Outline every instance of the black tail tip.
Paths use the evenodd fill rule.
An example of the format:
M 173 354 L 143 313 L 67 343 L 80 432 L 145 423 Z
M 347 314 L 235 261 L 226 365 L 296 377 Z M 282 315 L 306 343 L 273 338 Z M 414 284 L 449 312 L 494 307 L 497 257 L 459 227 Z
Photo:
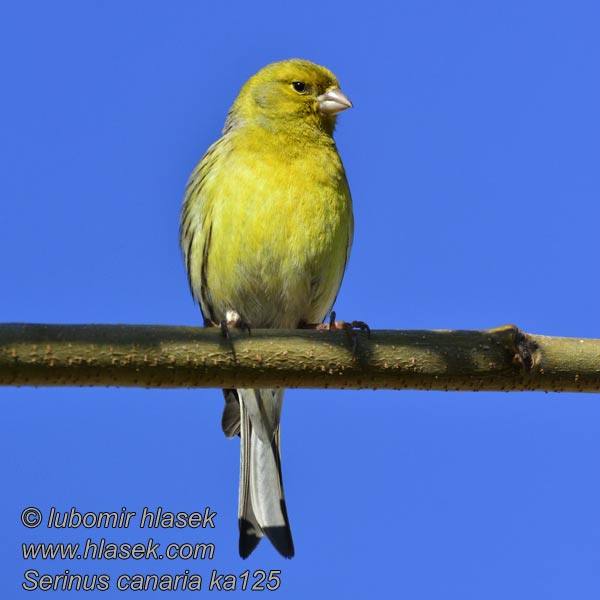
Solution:
M 268 527 L 264 529 L 264 533 L 268 538 L 279 553 L 285 558 L 290 559 L 294 557 L 295 551 L 289 527 L 281 526 L 283 527 Z M 254 550 L 262 538 L 262 532 L 258 534 L 253 524 L 245 519 L 239 519 L 240 536 L 239 541 L 239 554 L 241 558 L 246 559 Z

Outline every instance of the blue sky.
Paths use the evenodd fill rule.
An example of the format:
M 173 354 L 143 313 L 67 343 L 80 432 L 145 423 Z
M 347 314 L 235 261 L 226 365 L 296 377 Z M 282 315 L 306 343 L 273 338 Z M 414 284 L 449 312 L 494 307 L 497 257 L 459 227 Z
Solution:
M 389 2 L 305 4 L 272 2 L 30 1 L 0 7 L 2 86 L 0 97 L 0 275 L 0 322 L 200 324 L 201 316 L 190 297 L 177 241 L 179 210 L 187 176 L 208 145 L 218 137 L 227 111 L 242 83 L 265 63 L 296 56 L 324 64 L 335 72 L 355 108 L 341 115 L 336 136 L 354 197 L 356 228 L 353 252 L 336 307 L 340 318 L 365 320 L 374 328 L 485 328 L 513 322 L 528 332 L 600 338 L 597 228 L 600 217 L 600 47 L 597 2 Z M 238 444 L 220 433 L 221 393 L 216 390 L 54 389 L 2 388 L 0 430 L 2 465 L 0 586 L 4 597 L 18 597 L 26 568 L 45 573 L 106 573 L 113 583 L 122 573 L 241 573 L 247 569 L 281 569 L 282 598 L 489 598 L 597 598 L 600 593 L 600 481 L 600 400 L 592 395 L 525 393 L 451 393 L 293 390 L 286 394 L 282 426 L 284 479 L 297 556 L 286 562 L 266 542 L 245 562 L 237 556 Z M 162 543 L 212 541 L 217 550 L 213 561 L 23 561 L 21 542 L 80 542 L 101 536 L 99 530 L 25 530 L 19 519 L 26 506 L 102 511 L 162 506 L 171 511 L 217 510 L 215 529 L 164 531 L 154 536 Z M 149 533 L 135 527 L 105 534 L 113 542 L 145 542 Z M 113 586 L 102 597 L 123 597 Z

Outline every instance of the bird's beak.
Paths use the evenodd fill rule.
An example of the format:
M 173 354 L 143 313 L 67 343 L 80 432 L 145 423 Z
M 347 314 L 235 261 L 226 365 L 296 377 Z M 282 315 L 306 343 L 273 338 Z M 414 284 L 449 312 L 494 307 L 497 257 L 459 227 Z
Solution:
M 333 116 L 344 110 L 352 107 L 353 106 L 350 100 L 343 94 L 339 88 L 334 88 L 317 97 L 318 105 L 318 110 L 322 113 L 328 116 Z

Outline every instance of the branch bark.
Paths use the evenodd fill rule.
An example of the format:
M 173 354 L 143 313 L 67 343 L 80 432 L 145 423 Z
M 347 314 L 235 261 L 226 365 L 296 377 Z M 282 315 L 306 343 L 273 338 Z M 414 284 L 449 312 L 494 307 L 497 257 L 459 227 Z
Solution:
M 556 337 L 526 334 L 513 325 L 481 331 L 403 331 L 381 330 L 349 334 L 343 331 L 271 330 L 233 331 L 229 340 L 217 329 L 172 326 L 0 324 L 0 385 L 23 386 L 122 386 L 156 388 L 205 387 L 295 387 L 299 388 L 461 390 L 517 391 L 524 390 L 596 392 L 600 391 L 600 340 Z

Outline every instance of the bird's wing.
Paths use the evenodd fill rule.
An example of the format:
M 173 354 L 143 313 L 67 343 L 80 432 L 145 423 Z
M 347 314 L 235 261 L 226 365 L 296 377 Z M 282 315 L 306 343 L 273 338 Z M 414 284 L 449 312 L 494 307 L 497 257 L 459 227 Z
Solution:
M 220 320 L 214 313 L 211 295 L 207 285 L 207 268 L 212 232 L 212 218 L 214 199 L 212 195 L 206 193 L 206 187 L 207 179 L 214 176 L 216 167 L 223 155 L 227 153 L 227 142 L 226 138 L 221 138 L 210 147 L 191 174 L 186 187 L 180 222 L 180 244 L 183 252 L 190 289 L 195 300 L 199 302 L 204 318 L 218 324 Z

